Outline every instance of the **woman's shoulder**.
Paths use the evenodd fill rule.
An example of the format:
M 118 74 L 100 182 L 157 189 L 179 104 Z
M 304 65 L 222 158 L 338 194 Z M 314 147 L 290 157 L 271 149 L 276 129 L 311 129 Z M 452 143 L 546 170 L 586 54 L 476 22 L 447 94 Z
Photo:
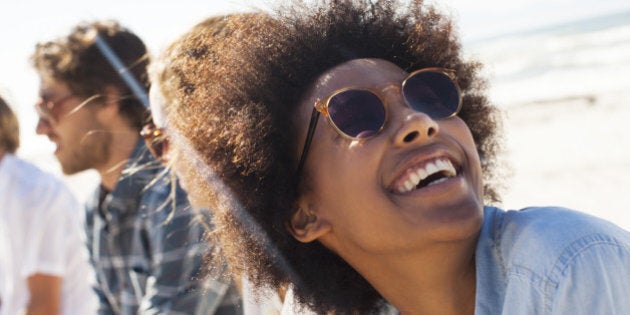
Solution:
M 629 290 L 630 246 L 630 233 L 607 221 L 569 209 L 554 207 L 544 207 L 528 208 L 517 211 L 504 211 L 498 208 L 486 207 L 486 216 L 477 251 L 477 261 L 481 275 L 482 286 L 479 291 L 483 301 L 496 301 L 494 305 L 502 305 L 504 313 L 555 313 L 554 310 L 560 310 L 564 313 L 606 314 L 619 313 L 627 314 L 630 306 L 624 294 Z M 529 303 L 511 303 L 506 301 L 513 299 L 520 300 L 529 299 Z M 601 296 L 597 303 L 592 302 L 592 296 Z
M 606 248 L 619 248 L 627 253 L 630 249 L 630 233 L 610 222 L 578 211 L 559 207 L 531 207 L 520 210 L 505 211 L 498 209 L 489 212 L 494 216 L 493 233 L 496 249 L 504 262 L 509 266 L 517 266 L 540 271 L 540 273 L 549 275 L 552 270 L 569 264 L 582 254 L 589 255 L 606 252 Z
M 590 235 L 604 235 L 622 240 L 628 241 L 628 232 L 609 221 L 581 212 L 561 207 L 530 207 L 519 210 L 500 211 L 497 217 L 499 232 L 502 236 L 515 242 L 519 242 L 531 243 L 541 245 L 541 244 L 558 243 L 562 244 L 574 241 Z

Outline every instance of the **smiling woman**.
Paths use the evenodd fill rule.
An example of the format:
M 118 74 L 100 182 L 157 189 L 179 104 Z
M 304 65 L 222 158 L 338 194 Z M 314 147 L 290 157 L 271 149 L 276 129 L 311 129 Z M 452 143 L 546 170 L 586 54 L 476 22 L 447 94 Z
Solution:
M 500 121 L 497 109 L 487 101 L 479 64 L 464 60 L 451 20 L 423 2 L 341 0 L 309 4 L 295 2 L 273 15 L 238 16 L 226 19 L 224 31 L 192 36 L 171 46 L 162 59 L 155 84 L 162 93 L 161 109 L 173 146 L 182 155 L 174 163 L 190 189 L 190 195 L 216 211 L 216 232 L 234 269 L 247 275 L 257 289 L 291 287 L 298 302 L 316 312 L 363 313 L 380 311 L 389 303 L 404 314 L 496 314 L 567 313 L 578 310 L 588 313 L 630 312 L 630 303 L 622 296 L 629 288 L 630 239 L 627 232 L 603 221 L 561 208 L 532 208 L 521 211 L 505 211 L 489 205 L 500 198 L 495 186 Z M 603 303 L 585 305 L 594 296 Z

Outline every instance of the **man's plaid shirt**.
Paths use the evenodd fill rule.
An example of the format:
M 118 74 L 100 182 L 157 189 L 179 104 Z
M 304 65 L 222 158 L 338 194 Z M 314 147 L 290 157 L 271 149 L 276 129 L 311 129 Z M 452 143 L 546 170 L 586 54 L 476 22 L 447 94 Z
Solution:
M 142 141 L 137 145 L 113 191 L 108 193 L 100 187 L 91 201 L 87 204 L 86 227 L 88 246 L 97 277 L 96 291 L 100 300 L 100 314 L 230 314 L 239 312 L 239 301 L 233 286 L 201 275 L 203 258 L 213 247 L 203 239 L 204 228 L 198 221 L 198 213 L 191 209 L 184 192 L 150 154 Z

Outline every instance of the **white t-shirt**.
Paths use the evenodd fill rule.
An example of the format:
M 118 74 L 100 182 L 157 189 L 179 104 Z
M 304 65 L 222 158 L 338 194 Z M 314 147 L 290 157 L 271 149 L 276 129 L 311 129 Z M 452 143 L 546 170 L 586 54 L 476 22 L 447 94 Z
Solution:
M 62 183 L 51 175 L 43 172 L 33 165 L 6 153 L 0 161 L 0 295 L 1 302 L 0 315 L 21 314 L 29 299 L 27 280 L 29 276 L 39 273 L 62 277 L 61 314 L 95 314 L 98 306 L 97 298 L 92 288 L 95 282 L 94 273 L 89 261 L 82 224 L 84 213 L 71 193 Z

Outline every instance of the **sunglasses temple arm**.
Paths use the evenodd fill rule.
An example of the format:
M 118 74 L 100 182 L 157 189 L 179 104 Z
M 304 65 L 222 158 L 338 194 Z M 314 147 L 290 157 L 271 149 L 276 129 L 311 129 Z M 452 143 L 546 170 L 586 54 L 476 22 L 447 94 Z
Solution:
M 300 158 L 299 164 L 296 173 L 298 177 L 298 181 L 301 174 L 301 172 L 305 162 L 312 140 L 317 124 L 320 113 L 315 107 L 313 110 L 310 121 L 306 139 L 304 145 Z
M 97 32 L 95 40 L 95 44 L 99 50 L 119 74 L 132 91 L 136 97 L 145 107 L 149 108 L 149 100 L 147 94 L 145 90 L 142 86 L 133 76 L 128 70 L 127 68 L 116 54 Z

